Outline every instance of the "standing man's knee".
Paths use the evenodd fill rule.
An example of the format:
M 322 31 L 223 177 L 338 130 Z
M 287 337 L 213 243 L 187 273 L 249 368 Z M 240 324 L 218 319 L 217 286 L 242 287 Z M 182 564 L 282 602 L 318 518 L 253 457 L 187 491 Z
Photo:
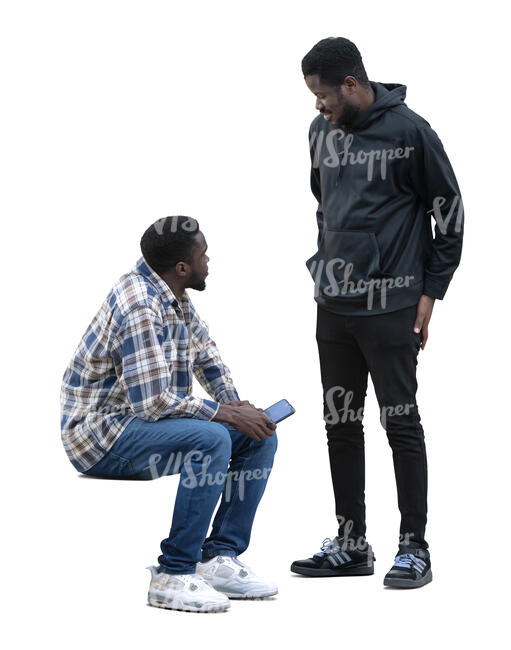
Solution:
M 393 417 L 387 417 L 382 424 L 386 431 L 388 441 L 393 450 L 402 450 L 411 449 L 421 445 L 424 439 L 424 433 L 417 410 L 416 404 L 415 411 L 410 413 L 405 416 Z

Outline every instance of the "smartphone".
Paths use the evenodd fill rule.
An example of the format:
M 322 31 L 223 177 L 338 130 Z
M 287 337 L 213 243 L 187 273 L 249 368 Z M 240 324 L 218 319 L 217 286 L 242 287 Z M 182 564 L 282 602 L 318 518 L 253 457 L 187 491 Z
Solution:
M 286 399 L 283 399 L 269 407 L 263 411 L 269 418 L 273 423 L 278 423 L 295 413 L 295 410 L 292 406 Z

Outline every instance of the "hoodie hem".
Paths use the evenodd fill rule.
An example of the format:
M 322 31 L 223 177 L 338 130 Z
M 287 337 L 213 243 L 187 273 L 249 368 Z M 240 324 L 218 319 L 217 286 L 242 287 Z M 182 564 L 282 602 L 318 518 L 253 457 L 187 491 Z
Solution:
M 316 296 L 315 300 L 319 306 L 327 311 L 340 315 L 351 316 L 370 316 L 388 313 L 409 307 L 417 304 L 423 292 L 423 281 L 409 287 L 402 289 L 387 290 L 384 296 L 382 291 L 375 292 L 372 298 L 370 308 L 368 305 L 368 298 L 367 294 L 354 298 L 345 297 L 329 298 L 322 296 Z

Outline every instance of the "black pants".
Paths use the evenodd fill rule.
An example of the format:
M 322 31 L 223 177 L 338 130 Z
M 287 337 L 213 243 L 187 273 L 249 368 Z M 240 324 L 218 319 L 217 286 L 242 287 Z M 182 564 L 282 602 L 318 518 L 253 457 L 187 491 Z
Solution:
M 400 533 L 404 541 L 415 542 L 426 548 L 425 533 L 427 514 L 427 465 L 423 431 L 416 401 L 416 368 L 421 335 L 413 332 L 416 310 L 416 305 L 397 311 L 375 315 L 345 316 L 331 313 L 318 306 L 316 335 L 318 344 L 324 397 L 324 412 L 339 534 L 355 539 L 365 536 L 365 476 L 363 412 L 369 372 L 373 383 L 380 408 L 380 420 L 385 429 L 392 450 L 401 520 Z

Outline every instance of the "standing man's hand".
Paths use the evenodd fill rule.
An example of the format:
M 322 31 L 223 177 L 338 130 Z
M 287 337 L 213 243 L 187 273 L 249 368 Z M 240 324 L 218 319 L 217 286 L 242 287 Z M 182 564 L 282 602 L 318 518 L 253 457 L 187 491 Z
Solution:
M 435 299 L 427 295 L 423 294 L 420 299 L 417 306 L 417 312 L 414 327 L 414 333 L 421 333 L 421 349 L 424 350 L 428 337 L 428 327 L 431 317 L 434 305 Z

